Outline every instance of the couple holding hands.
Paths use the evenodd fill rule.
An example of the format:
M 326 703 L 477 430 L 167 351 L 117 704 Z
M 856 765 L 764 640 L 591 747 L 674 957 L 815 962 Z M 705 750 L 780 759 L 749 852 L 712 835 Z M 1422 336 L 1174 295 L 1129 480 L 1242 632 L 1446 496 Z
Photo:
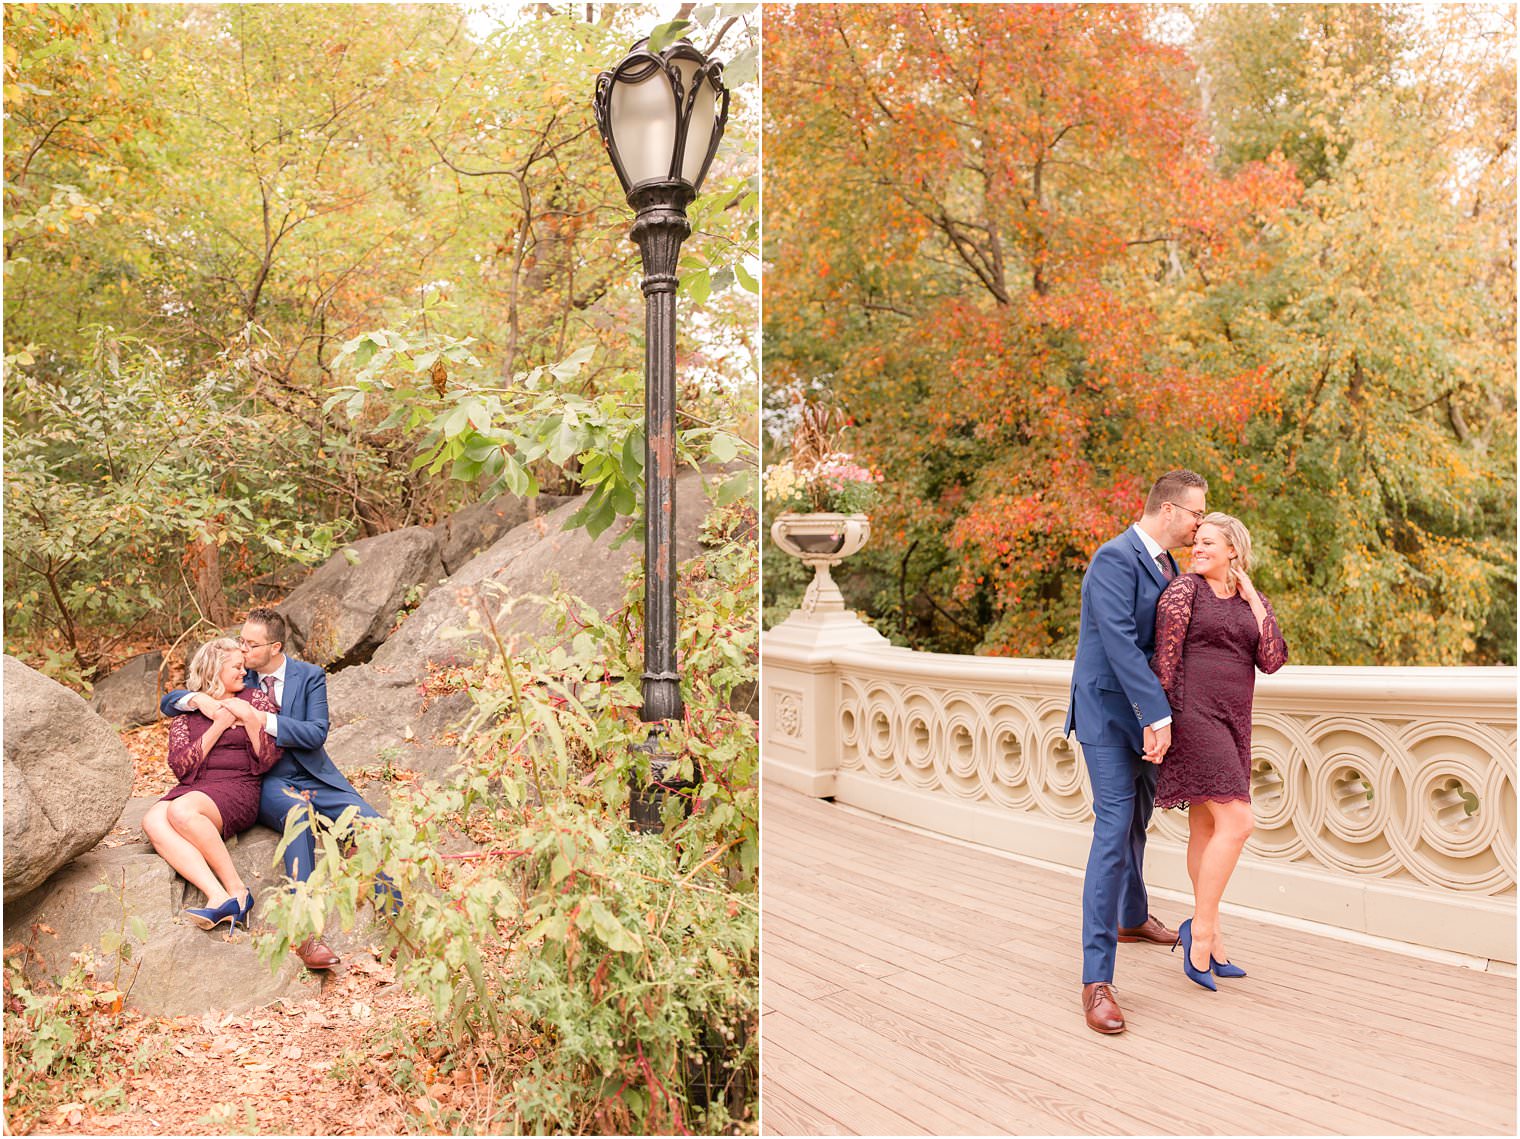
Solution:
M 254 900 L 238 873 L 224 840 L 260 823 L 283 834 L 289 813 L 311 804 L 318 816 L 330 820 L 352 805 L 361 817 L 379 816 L 337 769 L 324 749 L 329 723 L 325 672 L 321 668 L 285 655 L 286 621 L 272 608 L 250 610 L 237 639 L 220 638 L 203 645 L 190 661 L 186 689 L 163 696 L 161 710 L 171 718 L 168 763 L 180 782 L 146 812 L 142 826 L 153 847 L 177 872 L 206 895 L 206 907 L 187 909 L 186 915 L 204 929 L 248 923 Z M 283 855 L 285 870 L 292 881 L 303 881 L 311 874 L 316 854 L 315 837 L 308 826 L 289 843 Z M 294 949 L 308 969 L 330 969 L 339 957 L 314 935 Z
M 1251 583 L 1251 535 L 1240 521 L 1224 513 L 1206 513 L 1206 481 L 1194 472 L 1177 469 L 1161 477 L 1150 490 L 1141 520 L 1097 550 L 1082 580 L 1080 629 L 1065 733 L 1075 729 L 1092 785 L 1095 821 L 1083 892 L 1083 1009 L 1088 1026 L 1107 1035 L 1124 1031 L 1126 1025 L 1112 987 L 1117 941 L 1144 941 L 1182 947 L 1184 975 L 1206 989 L 1217 991 L 1216 978 L 1244 977 L 1245 971 L 1231 962 L 1220 930 L 1219 903 L 1252 827 L 1250 739 L 1255 670 L 1274 673 L 1287 661 L 1287 649 L 1270 604 Z M 1146 830 L 1155 806 L 1188 808 L 1189 836 L 1186 861 L 1196 900 L 1193 914 L 1174 934 L 1150 913 L 1142 872 Z M 1170 550 L 1191 545 L 1190 573 L 1181 574 Z

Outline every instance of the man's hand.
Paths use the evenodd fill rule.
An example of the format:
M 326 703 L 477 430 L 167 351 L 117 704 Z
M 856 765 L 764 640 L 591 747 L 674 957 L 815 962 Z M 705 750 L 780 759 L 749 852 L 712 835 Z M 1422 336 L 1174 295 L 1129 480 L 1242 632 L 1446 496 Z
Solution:
M 1157 764 L 1161 762 L 1171 743 L 1171 727 L 1169 724 L 1157 729 L 1147 725 L 1144 729 L 1144 749 L 1142 758 L 1149 762 Z
M 209 714 L 215 726 L 218 726 L 224 730 L 233 726 L 238 720 L 236 713 L 224 704 L 215 701 L 211 701 L 213 708 Z

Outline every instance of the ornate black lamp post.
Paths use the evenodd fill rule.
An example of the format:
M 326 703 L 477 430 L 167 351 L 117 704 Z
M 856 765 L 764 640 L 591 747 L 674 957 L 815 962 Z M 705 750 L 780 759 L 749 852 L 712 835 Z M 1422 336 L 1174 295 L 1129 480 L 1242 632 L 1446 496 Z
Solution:
M 640 250 L 644 271 L 642 286 L 646 299 L 645 606 L 642 720 L 652 724 L 684 715 L 676 659 L 675 572 L 675 297 L 679 248 L 691 230 L 685 209 L 696 196 L 718 146 L 727 120 L 729 95 L 721 80 L 721 64 L 708 60 L 684 38 L 656 54 L 646 39 L 638 41 L 620 63 L 598 77 L 593 100 L 594 117 L 635 217 L 630 236 Z M 633 789 L 632 811 L 635 828 L 660 830 L 659 807 L 665 792 L 680 788 L 663 776 L 675 758 L 661 751 L 658 727 L 653 727 L 641 749 L 650 753 L 652 786 Z

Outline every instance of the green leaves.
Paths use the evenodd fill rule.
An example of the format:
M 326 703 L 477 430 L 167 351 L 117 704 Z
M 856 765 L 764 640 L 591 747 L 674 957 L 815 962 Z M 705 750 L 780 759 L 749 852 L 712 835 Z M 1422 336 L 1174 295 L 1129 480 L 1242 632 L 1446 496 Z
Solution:
M 655 26 L 651 31 L 649 37 L 648 49 L 657 54 L 683 37 L 691 24 L 689 20 L 679 19 Z

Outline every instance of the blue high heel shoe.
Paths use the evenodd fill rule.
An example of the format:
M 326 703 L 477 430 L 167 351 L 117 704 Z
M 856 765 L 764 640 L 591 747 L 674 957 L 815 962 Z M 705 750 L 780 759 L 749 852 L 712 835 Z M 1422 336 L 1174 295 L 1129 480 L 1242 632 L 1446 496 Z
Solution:
M 1184 947 L 1183 969 L 1186 976 L 1199 985 L 1211 991 L 1217 991 L 1217 986 L 1209 970 L 1197 970 L 1191 965 L 1190 954 L 1192 939 L 1191 919 L 1187 919 L 1179 926 L 1177 939 L 1172 948 L 1173 953 L 1179 944 Z
M 241 913 L 241 905 L 238 899 L 231 898 L 216 908 L 188 908 L 184 911 L 195 924 L 204 930 L 212 930 L 225 921 L 235 925 Z
M 234 930 L 240 923 L 246 931 L 250 929 L 251 913 L 254 906 L 254 899 L 251 890 L 245 890 L 246 902 L 240 903 L 238 913 L 233 922 Z
M 1223 978 L 1236 978 L 1248 976 L 1246 971 L 1228 961 L 1221 963 L 1211 956 L 1210 960 L 1211 970 L 1214 975 Z

